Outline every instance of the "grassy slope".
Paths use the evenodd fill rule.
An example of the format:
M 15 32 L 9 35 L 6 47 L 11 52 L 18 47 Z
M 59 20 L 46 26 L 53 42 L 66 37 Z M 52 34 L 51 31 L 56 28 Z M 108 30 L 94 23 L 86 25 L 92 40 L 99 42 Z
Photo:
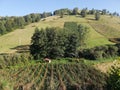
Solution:
M 99 21 L 91 20 L 89 20 L 90 24 L 95 30 L 103 35 L 108 38 L 120 38 L 120 28 L 119 30 L 120 26 L 120 18 L 118 17 L 104 16 L 103 15 Z
M 35 27 L 43 28 L 48 27 L 63 27 L 64 23 L 64 22 L 69 21 L 73 21 L 84 24 L 90 27 L 90 32 L 88 42 L 87 41 L 88 45 L 87 46 L 88 48 L 100 45 L 109 44 L 110 44 L 112 43 L 108 41 L 107 38 L 106 38 L 98 33 L 98 32 L 95 31 L 88 22 L 92 23 L 96 21 L 92 20 L 94 19 L 94 16 L 88 16 L 87 18 L 83 18 L 75 16 L 65 16 L 64 18 L 60 18 L 56 16 L 52 16 L 52 17 L 45 18 L 47 19 L 45 21 L 41 21 L 37 23 L 33 23 L 29 25 L 28 25 L 23 29 L 18 29 L 13 32 L 7 34 L 0 37 L 0 53 L 7 52 L 11 52 L 15 51 L 10 49 L 20 45 L 26 45 L 30 44 L 31 38 L 31 37 L 33 34 Z M 102 23 L 103 18 L 101 21 Z M 116 22 L 118 22 L 117 20 Z

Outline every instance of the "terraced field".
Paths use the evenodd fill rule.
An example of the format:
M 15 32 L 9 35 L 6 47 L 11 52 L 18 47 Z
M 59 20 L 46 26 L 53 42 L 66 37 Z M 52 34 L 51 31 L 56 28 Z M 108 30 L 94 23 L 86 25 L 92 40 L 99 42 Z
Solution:
M 12 82 L 13 88 L 13 90 L 87 90 L 85 89 L 90 90 L 90 88 L 94 88 L 94 90 L 99 90 L 103 88 L 104 88 L 105 84 L 105 78 L 104 74 L 97 70 L 92 67 L 82 64 L 78 63 L 80 64 L 40 64 L 27 66 L 21 67 L 17 69 L 5 69 L 4 71 L 0 70 L 1 76 L 6 76 L 7 80 L 10 82 Z

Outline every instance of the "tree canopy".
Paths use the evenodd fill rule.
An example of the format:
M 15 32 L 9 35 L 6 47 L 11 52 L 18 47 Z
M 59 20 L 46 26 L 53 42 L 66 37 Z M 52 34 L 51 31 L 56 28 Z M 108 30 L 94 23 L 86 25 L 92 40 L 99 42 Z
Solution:
M 85 39 L 83 38 L 87 38 L 85 36 L 88 30 L 89 29 L 84 27 L 87 27 L 82 25 L 77 25 L 77 23 L 75 22 L 66 22 L 65 21 L 64 28 L 53 27 L 49 28 L 41 29 L 36 28 L 35 31 L 36 32 L 33 34 L 31 43 L 30 47 L 30 51 L 32 55 L 33 55 L 35 59 L 44 58 L 46 57 L 51 58 L 68 57 L 77 57 L 77 50 L 80 45 L 84 45 L 82 43 L 84 42 L 85 44 Z M 82 41 L 82 42 L 79 41 L 83 40 Z

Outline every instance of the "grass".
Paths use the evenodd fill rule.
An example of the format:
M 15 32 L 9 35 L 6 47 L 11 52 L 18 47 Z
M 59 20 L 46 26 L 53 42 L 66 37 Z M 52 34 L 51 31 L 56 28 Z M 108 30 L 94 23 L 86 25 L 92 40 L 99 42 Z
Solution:
M 83 24 L 89 27 L 90 29 L 90 31 L 87 42 L 87 46 L 84 48 L 88 47 L 86 48 L 91 48 L 91 47 L 103 45 L 108 44 L 113 44 L 107 40 L 109 39 L 107 38 L 101 34 L 96 31 L 91 25 L 91 23 L 94 23 L 95 25 L 96 21 L 94 20 L 94 16 L 90 15 L 89 15 L 85 18 L 83 18 L 79 16 L 64 16 L 64 18 L 59 18 L 58 16 L 54 16 L 46 18 L 44 21 L 40 21 L 37 23 L 33 23 L 29 25 L 25 26 L 25 28 L 23 29 L 18 29 L 10 33 L 6 34 L 2 36 L 0 36 L 0 53 L 15 52 L 16 50 L 12 48 L 22 45 L 29 45 L 31 41 L 31 38 L 34 32 L 35 27 L 41 28 L 52 27 L 60 27 L 62 28 L 64 24 L 64 22 L 72 21 L 77 22 L 80 24 Z M 102 16 L 101 20 L 97 22 L 109 22 L 108 25 L 111 26 L 111 23 L 109 23 L 113 20 L 108 18 L 111 18 L 107 16 Z M 111 31 L 112 30 L 105 32 L 106 30 L 105 31 L 106 27 L 103 31 L 103 33 L 109 34 Z M 118 23 L 118 20 L 114 17 L 113 19 L 115 20 L 114 22 Z M 101 24 L 100 27 L 95 27 L 98 29 L 96 30 L 101 30 Z M 119 32 L 117 31 L 113 33 L 119 34 Z M 120 27 L 118 25 L 118 24 L 116 26 Z M 111 36 L 112 38 L 112 35 L 110 34 Z
M 105 36 L 107 38 L 120 38 L 120 34 L 119 36 L 120 32 L 120 28 L 119 30 L 120 26 L 120 18 L 116 17 L 111 18 L 111 16 L 108 16 L 104 15 L 100 17 L 102 18 L 98 21 L 93 20 L 89 20 L 90 25 L 98 32 Z

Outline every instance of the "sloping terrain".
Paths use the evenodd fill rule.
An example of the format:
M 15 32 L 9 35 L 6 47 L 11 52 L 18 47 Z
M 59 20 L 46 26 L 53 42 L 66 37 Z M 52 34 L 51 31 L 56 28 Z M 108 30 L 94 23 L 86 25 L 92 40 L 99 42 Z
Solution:
M 104 74 L 97 70 L 92 67 L 88 66 L 84 64 L 80 64 L 81 63 L 77 64 L 40 64 L 27 66 L 18 68 L 19 69 L 5 69 L 4 72 L 1 72 L 1 76 L 2 75 L 7 78 L 9 78 L 9 80 L 8 81 L 13 83 L 13 90 L 90 90 L 90 88 L 93 89 L 98 90 L 103 89 L 106 83 L 105 80 L 106 78 Z
M 57 16 L 51 16 L 53 17 L 49 17 L 42 20 L 37 23 L 33 23 L 24 27 L 24 29 L 18 29 L 10 33 L 6 34 L 2 36 L 0 36 L 0 53 L 13 52 L 14 52 L 17 50 L 14 48 L 22 45 L 30 45 L 32 34 L 33 36 L 34 30 L 37 27 L 41 28 L 52 27 L 63 27 L 65 21 L 66 22 L 70 21 L 74 22 L 78 22 L 79 24 L 83 24 L 89 27 L 90 29 L 89 35 L 88 37 L 87 46 L 85 47 L 90 48 L 96 46 L 107 44 L 113 44 L 107 40 L 109 39 L 105 37 L 109 37 L 107 35 L 111 36 L 112 38 L 112 34 L 109 35 L 109 32 L 111 32 L 111 30 L 107 32 L 105 32 L 106 28 L 102 31 L 102 33 L 98 33 L 100 32 L 99 29 L 100 31 L 102 27 L 101 23 L 99 26 L 95 27 L 97 23 L 102 22 L 107 22 L 107 19 L 109 22 L 109 18 L 104 20 L 105 16 L 102 16 L 102 17 L 101 21 L 98 21 L 98 22 L 94 20 L 94 16 L 88 16 L 85 18 L 83 18 L 79 16 L 64 16 L 64 18 L 60 18 Z M 114 33 L 119 34 L 119 31 L 115 29 Z M 115 22 L 119 23 L 118 22 L 117 19 Z M 103 37 L 103 32 L 105 34 Z M 120 26 L 118 25 L 117 25 L 118 27 Z M 119 35 L 115 36 L 118 37 L 118 36 Z
M 102 16 L 100 21 L 96 21 L 91 19 L 89 19 L 90 26 L 91 25 L 94 29 L 95 30 L 102 35 L 109 39 L 111 42 L 120 43 L 120 28 L 119 30 L 120 26 L 120 18 L 118 17 L 104 16 Z

